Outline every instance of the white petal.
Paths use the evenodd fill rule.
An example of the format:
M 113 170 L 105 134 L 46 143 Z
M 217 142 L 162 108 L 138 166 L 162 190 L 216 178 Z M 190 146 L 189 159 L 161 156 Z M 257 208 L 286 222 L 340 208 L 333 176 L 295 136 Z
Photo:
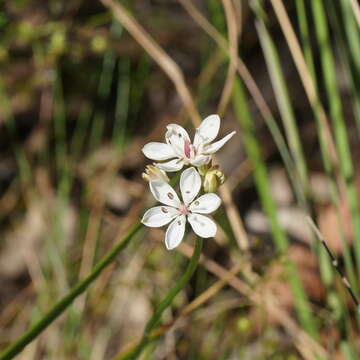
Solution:
M 153 180 L 155 181 L 150 181 L 149 186 L 150 184 L 150 189 L 155 199 L 164 204 L 178 208 L 180 205 L 180 201 L 174 189 L 167 183 L 163 181 L 159 180 Z
M 182 159 L 180 159 L 176 158 L 167 162 L 161 163 L 157 163 L 156 166 L 160 169 L 167 172 L 171 172 L 178 171 L 183 167 L 184 163 Z
M 201 166 L 209 163 L 211 159 L 211 157 L 210 155 L 206 155 L 198 154 L 192 161 L 191 159 L 191 164 L 195 166 Z
M 213 220 L 206 216 L 198 214 L 189 214 L 188 216 L 188 220 L 194 232 L 199 236 L 203 238 L 205 238 L 214 237 L 216 233 L 217 229 L 217 227 Z
M 207 144 L 214 140 L 218 134 L 220 126 L 220 117 L 217 115 L 210 115 L 203 120 L 196 132 L 194 139 L 194 146 L 197 147 L 200 143 Z
M 189 207 L 189 210 L 196 213 L 208 214 L 213 212 L 218 209 L 218 208 L 221 204 L 221 200 L 219 196 L 213 193 L 209 193 L 201 196 L 194 201 L 193 201 Z
M 176 135 L 180 138 L 183 138 L 183 140 L 187 140 L 190 141 L 189 135 L 188 134 L 186 130 L 181 126 L 177 124 L 168 124 L 167 127 L 167 133 L 169 134 Z
M 169 251 L 177 247 L 181 242 L 184 236 L 185 232 L 186 217 L 184 215 L 180 215 L 182 216 L 179 216 L 171 223 L 167 229 L 165 237 L 165 241 L 166 247 Z
M 190 203 L 196 196 L 199 192 L 201 187 L 201 178 L 197 171 L 194 167 L 191 167 L 182 172 L 180 180 L 180 188 L 183 201 L 186 205 Z
M 156 207 L 150 208 L 150 209 L 146 211 L 141 221 L 144 225 L 151 227 L 159 227 L 163 226 L 167 224 L 177 216 L 181 213 L 175 208 L 167 206 L 158 206 Z
M 214 143 L 208 145 L 204 147 L 203 152 L 203 154 L 210 154 L 214 153 L 220 149 L 234 134 L 235 136 L 236 131 L 233 131 L 220 140 Z
M 147 144 L 142 148 L 142 151 L 146 157 L 150 159 L 159 161 L 164 160 L 166 160 L 176 156 L 176 155 L 173 149 L 170 145 L 164 143 L 156 142 L 151 142 Z
M 187 132 L 184 128 L 179 125 L 175 124 L 169 124 L 167 127 L 167 131 L 165 135 L 166 141 L 167 143 L 171 145 L 174 151 L 179 157 L 183 157 L 185 156 L 184 151 L 184 142 L 186 141 L 190 142 L 190 140 L 189 136 Z

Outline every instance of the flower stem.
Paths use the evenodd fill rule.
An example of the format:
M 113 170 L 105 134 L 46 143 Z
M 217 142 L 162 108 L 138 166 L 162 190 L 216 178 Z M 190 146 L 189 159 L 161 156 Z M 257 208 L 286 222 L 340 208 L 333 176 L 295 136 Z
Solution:
M 145 328 L 142 338 L 136 348 L 124 354 L 119 356 L 116 360 L 133 360 L 137 358 L 148 343 L 155 339 L 151 335 L 151 331 L 158 325 L 161 320 L 161 316 L 165 309 L 171 304 L 173 300 L 180 291 L 184 288 L 191 278 L 197 267 L 200 257 L 203 244 L 203 238 L 197 238 L 194 251 L 191 258 L 189 263 L 185 272 L 168 294 L 157 307 L 153 315 L 148 322 Z
M 10 360 L 24 349 L 24 347 L 30 343 L 60 315 L 61 315 L 74 300 L 78 296 L 84 292 L 87 288 L 101 273 L 104 269 L 106 267 L 114 261 L 119 253 L 127 246 L 132 238 L 139 230 L 143 225 L 139 222 L 133 226 L 117 245 L 114 246 L 112 250 L 95 265 L 92 272 L 85 278 L 77 283 L 69 293 L 62 299 L 44 316 L 28 330 L 19 337 L 18 340 L 13 343 L 0 354 L 0 360 Z

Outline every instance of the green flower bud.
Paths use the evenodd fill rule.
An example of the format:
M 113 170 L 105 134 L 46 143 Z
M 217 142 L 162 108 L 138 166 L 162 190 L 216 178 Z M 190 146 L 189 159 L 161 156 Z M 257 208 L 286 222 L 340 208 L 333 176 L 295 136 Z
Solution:
M 203 185 L 204 191 L 207 193 L 211 193 L 216 192 L 219 186 L 225 182 L 225 176 L 221 170 L 219 170 L 218 166 L 214 166 L 208 170 L 205 175 Z

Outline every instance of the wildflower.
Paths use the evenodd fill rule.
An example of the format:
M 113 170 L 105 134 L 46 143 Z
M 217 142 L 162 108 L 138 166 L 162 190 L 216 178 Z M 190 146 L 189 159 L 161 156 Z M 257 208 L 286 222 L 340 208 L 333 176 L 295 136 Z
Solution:
M 157 167 L 167 172 L 172 172 L 180 170 L 185 165 L 192 165 L 198 167 L 209 163 L 211 159 L 211 155 L 220 149 L 236 132 L 234 131 L 218 141 L 211 143 L 218 134 L 220 126 L 220 119 L 218 115 L 211 115 L 203 120 L 196 132 L 192 143 L 186 130 L 182 127 L 176 124 L 168 124 L 165 136 L 166 143 L 155 142 L 151 142 L 145 145 L 142 150 L 145 156 L 152 160 L 159 161 L 170 160 L 166 162 L 156 164 Z
M 178 246 L 184 238 L 186 221 L 189 222 L 194 232 L 200 237 L 207 238 L 215 236 L 217 229 L 215 222 L 207 216 L 201 214 L 209 214 L 217 210 L 221 203 L 221 199 L 215 193 L 209 193 L 196 198 L 201 188 L 201 177 L 193 166 L 182 172 L 180 179 L 180 189 L 183 202 L 180 201 L 178 196 L 174 189 L 166 182 L 159 180 L 150 181 L 150 189 L 155 199 L 164 205 L 153 207 L 146 211 L 142 219 L 143 224 L 150 227 L 160 227 L 170 223 L 165 234 L 165 242 L 167 249 L 171 250 Z
M 148 182 L 155 180 L 162 180 L 166 182 L 169 182 L 169 178 L 168 177 L 164 171 L 153 165 L 147 165 L 145 169 L 145 172 L 142 173 L 142 178 Z

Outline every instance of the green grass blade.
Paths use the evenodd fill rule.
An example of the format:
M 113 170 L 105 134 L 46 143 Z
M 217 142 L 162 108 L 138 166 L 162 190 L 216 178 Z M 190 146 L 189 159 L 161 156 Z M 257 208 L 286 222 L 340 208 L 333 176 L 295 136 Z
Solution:
M 296 170 L 295 179 L 299 179 L 295 185 L 295 189 L 297 192 L 299 201 L 304 205 L 305 205 L 308 189 L 308 174 L 307 167 L 303 150 L 301 143 L 299 134 L 294 113 L 285 81 L 281 68 L 280 60 L 273 41 L 261 18 L 258 18 L 256 25 L 259 37 L 269 72 L 275 95 L 285 129 L 288 142 L 295 164 Z
M 261 147 L 256 136 L 252 118 L 241 82 L 237 79 L 234 86 L 233 97 L 233 103 L 236 116 L 242 129 L 244 145 L 249 158 L 253 164 L 254 168 L 254 179 L 264 211 L 269 220 L 271 231 L 273 235 L 276 246 L 279 252 L 284 254 L 288 247 L 288 240 L 278 221 L 277 214 L 277 210 L 271 194 L 268 175 L 265 163 L 262 158 Z M 311 313 L 308 301 L 294 265 L 287 262 L 286 268 L 288 277 L 294 296 L 295 304 L 300 321 L 308 333 L 315 338 L 317 337 L 317 328 L 313 314 Z
M 342 43 L 343 52 L 349 60 L 349 65 L 352 76 L 349 76 L 349 84 L 353 87 L 352 102 L 355 108 L 354 109 L 355 118 L 359 133 L 360 131 L 360 101 L 359 97 L 360 91 L 360 32 L 349 0 L 340 0 L 339 3 L 341 9 L 342 21 L 344 27 L 345 33 L 340 32 L 340 26 L 337 27 L 335 34 Z M 338 13 L 335 8 L 334 20 L 338 22 Z M 331 7 L 334 8 L 336 4 L 331 3 Z
M 346 125 L 344 120 L 341 101 L 337 83 L 336 74 L 337 73 L 330 45 L 326 13 L 323 5 L 322 0 L 315 0 L 311 2 L 318 44 L 320 51 L 322 68 L 324 77 L 325 86 L 327 93 L 331 117 L 333 125 L 336 144 L 339 157 L 339 166 L 341 175 L 345 184 L 347 198 L 351 213 L 352 224 L 354 232 L 354 242 L 358 273 L 360 273 L 360 216 L 357 191 L 355 185 L 355 178 L 346 129 Z
M 330 188 L 331 200 L 336 209 L 337 225 L 340 231 L 340 239 L 342 246 L 345 265 L 347 274 L 352 285 L 355 285 L 355 289 L 357 289 L 356 284 L 354 266 L 349 247 L 345 239 L 344 232 L 344 224 L 343 224 L 340 212 L 340 204 L 339 193 L 336 182 L 333 176 L 333 170 L 330 158 L 329 150 L 326 143 L 325 136 L 326 130 L 322 128 L 322 123 L 320 120 L 320 112 L 319 112 L 321 104 L 317 103 L 312 108 L 316 121 L 317 130 L 324 168 L 330 180 Z M 312 76 L 312 80 L 316 89 L 318 88 L 312 51 L 310 38 L 311 38 L 309 30 L 309 23 L 306 11 L 304 0 L 296 0 L 297 18 L 298 19 L 304 54 L 307 65 Z

